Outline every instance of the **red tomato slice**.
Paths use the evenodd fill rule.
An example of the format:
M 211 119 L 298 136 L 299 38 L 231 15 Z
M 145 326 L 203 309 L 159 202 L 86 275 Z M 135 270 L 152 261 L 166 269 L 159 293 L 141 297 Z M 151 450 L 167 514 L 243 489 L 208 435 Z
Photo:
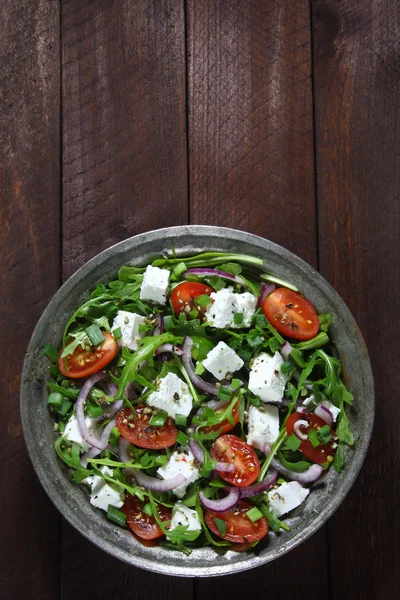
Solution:
M 233 472 L 227 472 L 217 471 L 220 477 L 234 485 L 240 487 L 251 485 L 258 477 L 260 470 L 260 466 L 258 458 L 253 448 L 238 437 L 234 435 L 229 434 L 220 436 L 213 444 L 211 448 L 211 455 L 219 461 L 229 464 L 233 464 L 235 468 Z
M 309 440 L 302 440 L 299 449 L 305 456 L 314 462 L 320 464 L 333 461 L 333 457 L 335 453 L 333 446 L 336 440 L 336 435 L 333 429 L 330 429 L 332 436 L 331 440 L 325 444 L 314 447 Z M 286 423 L 286 428 L 288 435 L 294 434 L 298 437 L 294 429 L 294 426 L 297 421 L 302 420 L 307 421 L 308 426 L 305 425 L 299 428 L 302 433 L 307 434 L 312 429 L 316 431 L 327 425 L 325 421 L 313 413 L 297 413 L 297 412 L 290 415 Z
M 209 286 L 202 283 L 189 281 L 187 282 L 183 282 L 177 285 L 173 290 L 171 294 L 170 299 L 174 312 L 177 316 L 181 312 L 189 313 L 196 308 L 201 316 L 205 313 L 206 307 L 201 307 L 196 304 L 196 299 L 200 296 L 205 294 L 209 296 L 214 290 Z
M 253 523 L 246 515 L 247 511 L 254 507 L 253 505 L 245 501 L 241 500 L 236 506 L 228 511 L 222 512 L 215 512 L 211 510 L 207 510 L 205 514 L 205 520 L 208 527 L 214 534 L 226 540 L 241 544 L 247 544 L 261 539 L 268 533 L 268 525 L 267 520 L 263 517 Z M 215 518 L 222 520 L 226 523 L 226 534 L 221 534 L 215 522 Z
M 300 294 L 287 288 L 279 288 L 267 296 L 262 306 L 262 311 L 269 321 L 279 333 L 287 337 L 300 340 L 308 340 L 314 337 L 319 331 L 320 325 L 317 313 L 312 304 Z
M 233 408 L 232 412 L 232 416 L 234 420 L 234 425 L 228 419 L 224 419 L 221 424 L 219 424 L 202 427 L 199 429 L 203 433 L 208 433 L 212 431 L 217 431 L 221 430 L 221 435 L 230 431 L 236 426 L 239 421 L 239 402 L 237 402 Z M 229 403 L 226 403 L 216 410 L 214 412 L 217 414 L 223 412 L 227 407 Z
M 164 535 L 161 529 L 157 523 L 154 516 L 149 516 L 142 512 L 142 509 L 145 503 L 135 496 L 128 495 L 121 510 L 127 517 L 127 523 L 134 533 L 136 535 L 140 538 L 146 540 L 154 540 Z M 158 505 L 158 514 L 161 521 L 163 522 L 171 520 L 171 510 L 163 505 Z
M 152 416 L 152 412 L 147 412 L 154 410 L 144 406 L 134 406 L 135 414 L 133 417 L 131 409 L 122 409 L 118 414 L 116 418 L 116 425 L 121 435 L 135 445 L 142 448 L 154 449 L 162 449 L 171 446 L 175 444 L 178 431 L 172 419 L 168 417 L 164 426 L 160 427 L 149 426 L 149 422 Z
M 90 350 L 83 349 L 79 345 L 73 353 L 65 358 L 61 358 L 61 351 L 58 360 L 58 367 L 61 373 L 66 376 L 72 378 L 77 378 L 86 377 L 103 369 L 106 365 L 110 363 L 116 355 L 118 349 L 117 344 L 112 335 L 105 331 L 102 332 L 106 340 L 96 348 L 90 348 Z

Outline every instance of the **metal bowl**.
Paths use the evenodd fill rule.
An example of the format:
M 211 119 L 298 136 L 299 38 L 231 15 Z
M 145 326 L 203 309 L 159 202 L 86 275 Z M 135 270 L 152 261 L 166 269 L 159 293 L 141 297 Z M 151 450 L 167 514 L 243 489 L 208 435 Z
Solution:
M 327 521 L 343 500 L 355 480 L 364 459 L 370 438 L 374 419 L 374 389 L 370 362 L 362 336 L 350 312 L 340 297 L 318 272 L 288 250 L 257 236 L 233 229 L 197 225 L 172 227 L 137 235 L 106 250 L 91 260 L 76 272 L 54 296 L 37 324 L 29 344 L 23 368 L 21 391 L 21 412 L 24 435 L 31 460 L 44 489 L 60 512 L 79 532 L 108 553 L 132 565 L 160 573 L 184 576 L 216 576 L 254 568 L 279 557 L 305 540 Z M 295 283 L 316 306 L 319 312 L 330 312 L 334 315 L 331 332 L 343 364 L 346 383 L 354 394 L 355 400 L 350 419 L 355 438 L 355 448 L 347 450 L 345 470 L 339 475 L 332 469 L 323 477 L 305 503 L 286 520 L 292 529 L 278 536 L 271 532 L 260 546 L 247 553 L 228 552 L 224 555 L 218 554 L 211 548 L 195 549 L 189 557 L 161 547 L 146 547 L 137 542 L 130 532 L 115 526 L 107 520 L 105 514 L 89 505 L 87 491 L 72 482 L 67 469 L 56 456 L 54 449 L 53 420 L 47 408 L 47 395 L 45 382 L 48 378 L 48 362 L 42 354 L 45 342 L 60 347 L 64 324 L 73 310 L 85 300 L 97 283 L 111 281 L 122 264 L 144 265 L 156 256 L 169 251 L 173 245 L 178 254 L 184 255 L 211 249 L 253 255 L 263 258 L 265 269 Z

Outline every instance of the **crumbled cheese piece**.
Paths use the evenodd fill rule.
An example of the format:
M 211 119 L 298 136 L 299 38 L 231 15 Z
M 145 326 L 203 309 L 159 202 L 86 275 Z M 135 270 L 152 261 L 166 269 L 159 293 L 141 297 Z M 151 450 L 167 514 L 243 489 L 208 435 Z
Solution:
M 91 489 L 90 503 L 94 506 L 102 510 L 107 512 L 109 504 L 117 508 L 120 508 L 124 502 L 124 492 L 115 485 L 108 482 L 99 476 L 89 476 L 84 481 Z M 113 475 L 113 470 L 106 466 L 100 467 L 100 470 L 103 474 L 112 477 Z
M 206 309 L 205 316 L 208 322 L 216 328 L 225 328 L 229 327 L 234 328 L 249 327 L 251 324 L 251 320 L 256 308 L 257 298 L 248 292 L 240 294 L 233 293 L 233 287 L 228 287 L 216 292 L 212 292 L 210 296 L 211 302 Z M 234 324 L 234 316 L 237 312 L 243 315 L 243 321 L 239 324 Z
M 265 444 L 273 444 L 279 436 L 279 412 L 278 408 L 272 405 L 266 405 L 261 412 L 257 407 L 250 405 L 248 412 L 248 428 L 247 443 L 260 450 L 264 451 Z
M 184 483 L 174 489 L 173 492 L 178 498 L 183 498 L 189 485 L 197 480 L 200 476 L 198 468 L 194 465 L 194 457 L 189 448 L 182 448 L 183 452 L 175 451 L 170 457 L 167 463 L 158 469 L 157 472 L 163 479 L 168 479 L 178 474 L 182 474 L 187 479 Z
M 90 447 L 88 443 L 83 439 L 78 422 L 76 415 L 72 415 L 66 425 L 64 432 L 64 438 L 73 443 L 77 443 L 81 448 L 83 452 L 87 452 Z M 90 432 L 92 434 L 95 427 L 95 420 L 89 416 L 85 416 L 85 422 Z
M 156 382 L 157 391 L 152 392 L 147 399 L 147 405 L 166 411 L 173 419 L 178 414 L 188 416 L 192 409 L 193 403 L 193 398 L 186 383 L 181 380 L 176 374 L 170 372 L 164 377 L 160 379 Z
M 298 506 L 303 502 L 310 492 L 308 488 L 304 488 L 299 482 L 294 481 L 287 483 L 282 483 L 279 487 L 268 492 L 269 507 L 272 514 L 278 518 L 292 510 Z
M 200 520 L 196 511 L 182 504 L 179 500 L 175 505 L 172 511 L 172 517 L 170 527 L 170 532 L 177 528 L 181 526 L 188 526 L 187 529 L 188 532 L 197 532 L 200 534 L 202 528 Z
M 150 301 L 157 304 L 165 305 L 167 292 L 169 281 L 170 271 L 149 265 L 148 265 L 144 274 L 140 292 L 140 300 Z
M 145 323 L 145 317 L 142 316 L 136 313 L 132 313 L 127 311 L 119 310 L 113 322 L 112 331 L 119 328 L 121 329 L 121 338 L 117 340 L 118 347 L 126 347 L 133 351 L 137 350 L 140 342 L 145 333 L 139 333 L 139 326 Z
M 224 379 L 228 373 L 232 373 L 240 369 L 244 363 L 242 359 L 237 355 L 235 351 L 228 346 L 225 342 L 221 341 L 218 345 L 209 352 L 203 362 L 203 366 L 216 377 L 220 381 Z
M 265 402 L 277 402 L 282 401 L 287 380 L 287 376 L 281 372 L 281 366 L 284 361 L 278 351 L 272 357 L 266 353 L 261 354 L 255 358 L 252 367 L 249 378 L 249 390 Z

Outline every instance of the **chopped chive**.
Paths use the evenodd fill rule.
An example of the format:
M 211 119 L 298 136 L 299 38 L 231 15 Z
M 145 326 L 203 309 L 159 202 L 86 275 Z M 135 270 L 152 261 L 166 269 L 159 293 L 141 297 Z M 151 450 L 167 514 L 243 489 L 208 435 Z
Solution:
M 177 279 L 187 270 L 187 267 L 185 263 L 184 262 L 180 262 L 173 268 L 172 273 Z
M 201 308 L 208 306 L 211 302 L 211 300 L 210 296 L 206 294 L 202 294 L 196 298 L 195 303 Z
M 239 325 L 241 325 L 243 322 L 243 313 L 235 313 L 234 318 L 234 324 Z
M 264 339 L 260 337 L 262 336 L 257 335 L 253 337 L 248 336 L 247 341 L 250 347 L 256 347 L 261 345 L 264 343 Z
M 197 309 L 193 309 L 193 310 L 189 312 L 189 316 L 191 319 L 195 319 L 198 316 L 199 312 Z
M 93 324 L 91 325 L 85 329 L 85 332 L 90 341 L 93 346 L 97 346 L 103 343 L 105 338 L 98 325 L 97 324 Z
M 290 450 L 295 451 L 299 448 L 301 444 L 301 440 L 294 434 L 291 434 L 287 439 L 285 442 L 285 446 L 289 448 Z
M 113 334 L 115 340 L 121 339 L 122 337 L 122 332 L 120 327 L 117 328 L 112 331 L 112 335 Z
M 124 527 L 126 523 L 126 515 L 114 506 L 110 504 L 108 506 L 107 514 L 107 518 L 111 521 L 122 527 Z
M 218 291 L 226 287 L 226 283 L 223 279 L 218 276 L 214 276 L 210 278 L 210 286 L 216 291 Z
M 325 444 L 329 442 L 332 438 L 332 434 L 329 425 L 326 425 L 317 431 L 317 435 L 322 444 Z
M 155 459 L 155 465 L 160 466 L 164 465 L 167 461 L 167 456 L 165 455 L 157 455 Z
M 166 315 L 164 318 L 164 330 L 167 331 L 171 331 L 175 326 L 174 320 L 172 316 L 170 315 Z
M 241 381 L 239 379 L 233 378 L 231 382 L 231 387 L 234 389 L 239 389 L 241 385 Z
M 218 399 L 223 400 L 229 401 L 231 399 L 232 395 L 232 390 L 230 390 L 226 388 L 221 387 L 218 392 L 217 397 Z
M 67 398 L 63 398 L 62 404 L 61 404 L 60 408 L 56 409 L 56 412 L 62 416 L 65 416 L 68 412 L 72 406 L 72 402 L 70 402 Z
M 247 517 L 251 520 L 250 521 L 254 523 L 255 522 L 261 518 L 263 517 L 263 515 L 260 511 L 255 505 L 253 508 L 246 512 Z
M 156 427 L 160 427 L 164 426 L 168 416 L 168 413 L 164 411 L 160 411 L 152 416 L 149 422 L 150 425 Z
M 177 443 L 178 443 L 184 446 L 187 446 L 189 442 L 189 437 L 181 431 L 180 430 L 176 438 Z
M 195 374 L 200 376 L 205 372 L 205 368 L 202 362 L 203 361 L 197 361 L 195 369 Z
M 320 444 L 317 433 L 314 429 L 311 429 L 308 433 L 308 438 L 314 448 L 318 447 Z
M 252 395 L 250 396 L 249 394 L 249 399 L 251 404 L 256 407 L 260 407 L 262 403 L 260 399 L 257 397 Z
M 176 425 L 181 426 L 186 426 L 187 424 L 187 417 L 184 415 L 180 414 L 176 414 L 175 419 L 175 421 Z
M 48 405 L 53 407 L 54 408 L 61 408 L 63 400 L 63 397 L 61 393 L 56 392 L 52 392 L 49 394 L 48 401 Z
M 225 521 L 216 517 L 214 517 L 214 522 L 220 534 L 223 536 L 226 534 L 226 530 L 227 526 Z
M 261 279 L 269 281 L 278 285 L 281 286 L 285 287 L 299 293 L 299 289 L 294 285 L 284 280 L 267 273 L 259 275 Z
M 96 404 L 92 404 L 87 407 L 87 410 L 91 416 L 95 418 L 104 414 L 104 409 Z
M 44 354 L 52 361 L 50 362 L 57 363 L 58 361 L 58 353 L 56 349 L 53 345 L 49 344 L 45 344 L 44 348 L 43 349 Z
M 151 517 L 153 515 L 152 508 L 150 503 L 147 503 L 142 507 L 141 512 L 142 512 L 148 516 L 150 516 Z

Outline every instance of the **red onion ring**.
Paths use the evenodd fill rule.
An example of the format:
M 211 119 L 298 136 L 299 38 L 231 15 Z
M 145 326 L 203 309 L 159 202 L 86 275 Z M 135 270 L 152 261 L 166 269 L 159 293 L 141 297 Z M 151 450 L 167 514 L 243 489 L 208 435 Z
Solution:
M 293 349 L 289 342 L 287 340 L 282 346 L 280 350 L 280 353 L 282 357 L 285 361 L 289 359 L 290 353 L 291 353 Z
M 172 343 L 165 343 L 158 347 L 155 352 L 156 355 L 168 352 L 174 353 L 179 356 L 182 356 L 183 352 L 183 351 L 179 346 L 171 344 Z
M 207 498 L 201 490 L 199 493 L 199 498 L 202 503 L 206 508 L 215 512 L 224 512 L 234 507 L 238 502 L 240 498 L 241 493 L 239 488 L 230 487 L 232 488 L 224 488 L 229 491 L 228 495 L 224 498 L 219 500 L 212 500 Z
M 93 385 L 107 376 L 104 371 L 96 373 L 87 379 L 81 389 L 76 402 L 76 413 L 79 430 L 84 440 L 90 445 L 102 450 L 106 447 L 100 439 L 90 433 L 85 421 L 84 414 L 84 405 L 89 391 Z
M 112 430 L 116 424 L 116 419 L 114 418 L 105 426 L 103 430 L 100 438 L 100 442 L 105 445 L 103 449 L 107 447 L 110 434 Z M 86 468 L 87 464 L 87 458 L 94 458 L 100 454 L 103 451 L 97 447 L 93 447 L 86 452 L 86 453 L 82 455 L 80 463 L 81 462 L 82 466 Z
M 154 330 L 153 335 L 161 335 L 164 331 L 164 324 L 162 315 L 159 313 L 156 314 L 157 324 Z
M 303 441 L 308 439 L 308 435 L 301 431 L 301 427 L 308 427 L 308 422 L 304 420 L 297 420 L 293 426 L 294 432 L 299 439 L 303 440 Z
M 241 487 L 240 490 L 240 497 L 242 498 L 251 497 L 261 493 L 268 490 L 274 486 L 278 478 L 278 472 L 275 470 L 271 470 L 267 475 L 262 482 L 253 485 Z
M 195 374 L 191 355 L 191 351 L 193 344 L 193 340 L 189 337 L 186 336 L 184 339 L 183 346 L 182 363 L 187 372 L 189 377 L 191 381 L 196 387 L 210 395 L 217 396 L 218 392 L 218 388 L 216 385 L 206 382 L 199 376 Z
M 263 304 L 267 296 L 269 295 L 276 289 L 274 284 L 270 283 L 265 283 L 265 282 L 261 284 L 260 294 L 257 301 L 257 307 L 261 307 Z
M 227 279 L 234 282 L 242 285 L 246 285 L 246 283 L 242 277 L 233 275 L 233 274 L 219 270 L 215 269 L 203 268 L 190 268 L 184 272 L 182 276 L 185 277 L 192 274 L 197 275 L 202 277 L 211 276 L 218 276 L 222 278 Z
M 204 454 L 203 450 L 198 442 L 191 438 L 189 441 L 189 446 L 192 453 L 194 457 L 199 463 L 204 464 Z M 215 468 L 216 471 L 227 472 L 234 472 L 234 465 L 221 462 L 218 461 Z
M 297 481 L 301 483 L 311 483 L 317 480 L 320 476 L 324 470 L 322 466 L 317 464 L 312 464 L 306 471 L 300 472 L 293 471 L 283 466 L 281 462 L 278 459 L 274 458 L 271 461 L 271 466 L 275 469 L 285 477 L 290 480 Z M 264 444 L 264 452 L 267 457 L 271 450 L 270 444 Z
M 314 413 L 319 417 L 325 421 L 329 426 L 330 427 L 332 427 L 334 419 L 333 420 L 333 415 L 331 411 L 323 405 L 318 405 L 315 410 Z

